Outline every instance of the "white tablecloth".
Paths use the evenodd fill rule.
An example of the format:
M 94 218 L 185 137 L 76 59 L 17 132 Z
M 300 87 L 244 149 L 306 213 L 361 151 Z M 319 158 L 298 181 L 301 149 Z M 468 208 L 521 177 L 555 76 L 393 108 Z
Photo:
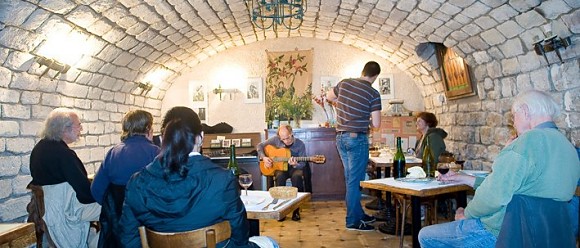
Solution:
M 385 178 L 369 180 L 365 181 L 366 183 L 381 184 L 387 185 L 399 188 L 414 190 L 421 191 L 419 190 L 429 189 L 442 188 L 451 186 L 456 185 L 461 185 L 461 183 L 455 182 L 449 182 L 445 184 L 441 184 L 441 182 L 434 180 L 426 183 L 424 182 L 418 183 L 420 182 L 403 182 L 395 180 L 392 176 L 389 178 Z
M 369 159 L 378 164 L 392 164 L 393 162 L 393 157 L 392 155 L 388 156 L 387 154 L 383 153 L 377 157 L 369 157 Z M 423 161 L 422 160 L 413 156 L 405 156 L 406 163 L 420 163 Z
M 290 205 L 299 200 L 300 197 L 305 195 L 308 193 L 299 192 L 296 198 L 291 199 L 288 201 L 280 198 L 276 204 L 271 204 L 266 210 L 262 210 L 262 208 L 274 200 L 270 195 L 268 191 L 248 190 L 248 199 L 245 195 L 245 190 L 241 190 L 242 195 L 241 197 L 247 211 L 260 212 L 269 212 L 276 211 L 273 208 L 280 205 L 284 205 L 277 208 L 278 210 L 282 208 L 286 205 Z M 255 202 L 260 202 L 256 204 Z

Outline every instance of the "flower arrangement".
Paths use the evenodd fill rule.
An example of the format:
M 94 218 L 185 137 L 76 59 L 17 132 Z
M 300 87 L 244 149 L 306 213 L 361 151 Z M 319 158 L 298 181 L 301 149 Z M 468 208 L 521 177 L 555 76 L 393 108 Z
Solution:
M 321 89 L 320 94 L 313 97 L 313 99 L 324 111 L 327 120 L 325 124 L 325 126 L 329 127 L 334 125 L 334 116 L 335 116 L 333 104 L 335 104 L 326 97 L 326 93 L 324 89 Z M 327 108 L 329 109 L 331 110 L 327 110 Z M 330 111 L 330 116 L 329 114 Z

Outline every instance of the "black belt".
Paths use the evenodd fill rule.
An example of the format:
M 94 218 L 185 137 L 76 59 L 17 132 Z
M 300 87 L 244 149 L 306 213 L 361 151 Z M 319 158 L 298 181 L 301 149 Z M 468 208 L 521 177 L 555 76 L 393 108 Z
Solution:
M 337 131 L 337 134 L 348 134 L 353 133 L 358 134 L 362 134 L 366 135 L 368 133 L 364 132 L 360 132 L 344 131 Z

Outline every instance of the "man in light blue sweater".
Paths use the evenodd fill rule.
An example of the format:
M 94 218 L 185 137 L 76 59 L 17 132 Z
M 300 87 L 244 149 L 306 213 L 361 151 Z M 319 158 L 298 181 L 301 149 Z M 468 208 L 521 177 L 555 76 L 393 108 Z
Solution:
M 480 178 L 452 173 L 442 176 L 440 180 L 448 180 L 459 181 L 474 187 L 476 191 L 473 199 L 465 209 L 459 208 L 456 214 L 456 221 L 426 227 L 419 232 L 419 240 L 422 247 L 494 247 L 503 221 L 506 207 L 515 194 L 543 198 L 566 202 L 573 197 L 580 174 L 580 162 L 574 147 L 557 128 L 553 120 L 559 115 L 559 105 L 546 93 L 539 91 L 533 90 L 520 94 L 515 98 L 511 111 L 514 117 L 514 125 L 519 136 L 501 151 L 492 166 L 493 171 L 487 178 Z

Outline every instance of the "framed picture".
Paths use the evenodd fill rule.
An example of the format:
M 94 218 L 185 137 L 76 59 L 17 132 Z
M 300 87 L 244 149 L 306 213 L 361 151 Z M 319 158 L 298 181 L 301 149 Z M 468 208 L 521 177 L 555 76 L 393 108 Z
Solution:
M 375 89 L 377 89 L 381 95 L 381 99 L 391 99 L 395 98 L 394 87 L 394 82 L 392 73 L 387 75 L 379 76 L 376 83 L 374 85 Z
M 248 78 L 246 82 L 246 91 L 244 95 L 245 103 L 262 103 L 263 95 L 263 89 L 262 78 L 258 77 L 256 78 Z
M 236 147 L 240 147 L 241 145 L 241 139 L 232 139 L 231 141 L 234 146 Z
M 331 88 L 335 86 L 340 82 L 340 78 L 339 77 L 331 76 L 321 76 L 321 89 L 325 92 L 326 92 Z
M 208 102 L 207 89 L 207 85 L 201 82 L 197 81 L 190 81 L 189 84 L 189 98 L 191 103 L 191 107 L 194 109 L 201 108 L 207 108 Z
M 441 72 L 445 90 L 446 97 L 451 100 L 475 95 L 476 94 L 472 86 L 468 64 L 457 54 L 450 48 L 448 48 L 441 44 L 437 44 L 436 47 L 437 58 L 441 68 Z
M 197 111 L 197 113 L 199 117 L 202 122 L 206 121 L 206 108 L 198 108 Z
M 229 147 L 230 147 L 231 143 L 231 139 L 224 139 L 222 142 L 222 147 L 226 148 Z

